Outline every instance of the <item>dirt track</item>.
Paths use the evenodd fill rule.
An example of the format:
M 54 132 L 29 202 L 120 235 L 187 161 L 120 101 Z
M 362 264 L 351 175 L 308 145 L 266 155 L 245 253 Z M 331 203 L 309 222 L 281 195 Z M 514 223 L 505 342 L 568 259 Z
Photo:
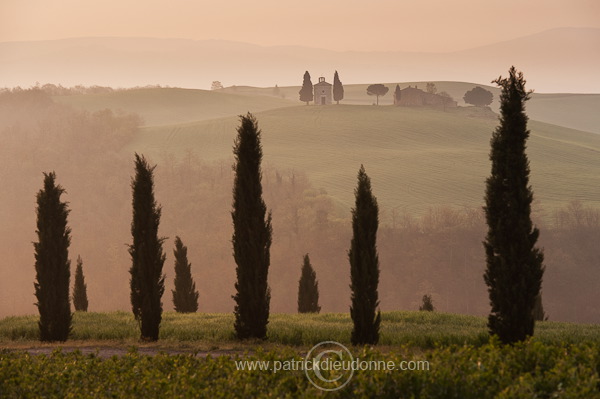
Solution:
M 72 352 L 79 350 L 82 354 L 87 355 L 94 354 L 101 358 L 107 359 L 116 356 L 123 356 L 130 352 L 131 349 L 119 347 L 109 347 L 99 346 L 101 347 L 84 346 L 80 347 L 76 346 L 59 346 L 55 347 L 46 346 L 40 347 L 6 348 L 10 351 L 19 352 L 26 352 L 32 355 L 37 355 L 44 354 L 48 355 L 57 349 L 60 349 L 64 352 Z M 222 350 L 208 351 L 178 350 L 140 347 L 135 349 L 140 355 L 153 356 L 162 353 L 173 355 L 189 355 L 203 358 L 209 355 L 213 357 L 224 356 L 232 356 L 244 354 L 237 350 Z

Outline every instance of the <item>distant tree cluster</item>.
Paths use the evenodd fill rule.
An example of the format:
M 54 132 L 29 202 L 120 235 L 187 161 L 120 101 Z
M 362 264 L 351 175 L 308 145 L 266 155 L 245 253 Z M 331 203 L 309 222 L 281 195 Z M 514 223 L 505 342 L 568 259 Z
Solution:
M 474 105 L 479 107 L 488 106 L 492 103 L 493 99 L 493 94 L 489 91 L 484 89 L 479 86 L 477 86 L 471 90 L 467 91 L 462 99 L 466 102 L 465 103 Z

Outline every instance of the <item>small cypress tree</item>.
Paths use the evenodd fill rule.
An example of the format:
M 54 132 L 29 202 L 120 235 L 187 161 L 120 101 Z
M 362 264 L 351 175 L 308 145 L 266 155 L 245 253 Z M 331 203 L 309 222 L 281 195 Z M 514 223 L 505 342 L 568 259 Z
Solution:
M 378 207 L 376 199 L 372 193 L 370 180 L 362 164 L 358 174 L 358 184 L 355 190 L 355 206 L 352 212 L 352 222 L 353 236 L 348 254 L 351 270 L 351 306 L 350 311 L 354 326 L 351 337 L 352 345 L 377 344 L 379 337 L 379 332 L 381 317 L 379 309 L 378 291 L 379 275 L 379 263 L 376 242 L 378 226 Z
M 140 326 L 142 340 L 149 341 L 157 341 L 159 336 L 159 328 L 162 317 L 162 304 L 161 299 L 164 292 L 164 281 L 165 277 L 162 272 L 165 259 L 162 247 L 164 238 L 158 238 L 158 230 L 161 214 L 161 207 L 155 203 L 153 173 L 155 166 L 151 167 L 143 156 L 135 155 L 135 176 L 132 180 L 133 205 L 133 218 L 131 226 L 131 231 L 133 242 L 129 247 L 132 263 L 130 270 L 131 277 L 130 281 L 132 310 L 134 315 Z
M 544 310 L 542 299 L 542 295 L 541 290 L 539 294 L 536 298 L 533 310 L 533 317 L 535 321 L 547 321 L 548 317 Z
M 339 72 L 335 71 L 333 83 L 333 97 L 337 104 L 339 104 L 339 101 L 343 100 L 344 96 L 344 89 L 342 83 L 339 78 L 338 73 Z
M 394 104 L 396 105 L 400 105 L 401 95 L 401 90 L 399 84 L 397 84 L 394 93 Z
M 175 258 L 175 281 L 174 279 L 175 290 L 172 290 L 173 302 L 176 312 L 183 313 L 189 313 L 196 312 L 198 308 L 198 300 L 199 294 L 197 290 L 191 274 L 191 265 L 188 261 L 187 254 L 187 247 L 183 245 L 181 239 L 177 235 L 175 242 L 174 256 Z
M 494 80 L 502 89 L 500 98 L 501 108 L 500 124 L 494 132 L 491 141 L 490 159 L 492 163 L 491 173 L 486 182 L 485 210 L 488 232 L 484 243 L 487 267 L 484 276 L 488 289 L 491 307 L 488 323 L 490 334 L 496 334 L 503 343 L 512 343 L 523 340 L 534 334 L 534 323 L 533 310 L 536 298 L 539 294 L 544 270 L 542 251 L 535 246 L 539 235 L 539 230 L 533 226 L 530 215 L 533 193 L 529 183 L 529 162 L 525 152 L 526 144 L 529 133 L 524 106 L 530 95 L 525 89 L 525 81 L 522 74 L 511 67 L 508 78 Z
M 310 262 L 310 259 L 308 253 L 304 257 L 299 283 L 298 296 L 298 313 L 319 313 L 321 308 L 318 303 L 319 298 L 318 287 L 318 283 L 316 278 L 316 274 Z
M 235 284 L 236 294 L 232 297 L 235 301 L 235 329 L 238 339 L 255 338 L 262 339 L 266 338 L 270 304 L 270 290 L 268 286 L 268 271 L 270 263 L 270 249 L 272 238 L 271 213 L 267 213 L 266 206 L 262 198 L 261 169 L 262 154 L 261 135 L 256 119 L 249 113 L 245 116 L 241 116 L 234 147 L 235 162 L 234 166 L 235 176 L 234 180 L 232 217 L 234 230 L 232 240 L 237 279 Z
M 41 341 L 66 341 L 72 328 L 72 317 L 69 294 L 70 284 L 70 261 L 68 257 L 68 250 L 71 230 L 66 223 L 69 212 L 66 202 L 61 202 L 60 197 L 65 191 L 61 186 L 55 184 L 56 174 L 52 172 L 48 174 L 44 173 L 44 188 L 37 193 L 37 234 L 38 242 L 34 242 L 36 280 L 34 284 L 40 318 L 38 323 Z
M 310 75 L 308 71 L 306 71 L 303 78 L 303 84 L 301 90 L 299 91 L 300 101 L 306 102 L 306 105 L 309 105 L 309 102 L 313 100 L 314 97 L 313 86 Z
M 431 295 L 424 294 L 422 298 L 422 305 L 419 307 L 419 311 L 429 311 L 433 312 L 435 309 L 433 305 L 433 303 Z
M 80 311 L 87 312 L 88 307 L 87 288 L 82 268 L 82 260 L 79 255 L 77 259 L 77 264 L 75 274 L 73 294 L 73 303 L 76 311 Z

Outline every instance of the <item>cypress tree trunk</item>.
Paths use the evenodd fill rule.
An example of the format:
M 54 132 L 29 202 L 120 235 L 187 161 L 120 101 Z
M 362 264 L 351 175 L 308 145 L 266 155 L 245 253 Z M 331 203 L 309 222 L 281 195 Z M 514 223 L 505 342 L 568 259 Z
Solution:
M 88 307 L 87 288 L 84 277 L 82 267 L 82 260 L 80 256 L 78 256 L 75 277 L 73 293 L 73 303 L 76 311 L 80 311 L 87 312 Z
M 70 262 L 68 258 L 68 248 L 70 244 L 70 229 L 67 225 L 67 217 L 69 213 L 66 202 L 60 202 L 60 197 L 65 191 L 61 186 L 55 184 L 55 172 L 44 174 L 44 188 L 37 193 L 37 232 L 38 242 L 34 242 L 36 280 L 34 284 L 37 301 L 36 305 L 40 313 L 39 328 L 41 341 L 66 341 L 71 330 L 72 322 L 69 293 L 70 285 Z
M 376 241 L 378 226 L 378 207 L 376 199 L 372 194 L 370 180 L 365 171 L 362 164 L 358 174 L 358 183 L 355 193 L 355 206 L 352 212 L 352 221 L 353 235 L 350 249 L 348 253 L 351 269 L 351 306 L 350 311 L 354 326 L 351 337 L 352 345 L 377 344 L 379 337 L 379 330 L 381 318 L 380 313 L 377 309 L 379 305 L 378 297 L 379 265 Z
M 316 274 L 310 262 L 309 255 L 305 254 L 301 273 L 301 277 L 299 281 L 298 300 L 298 313 L 319 313 L 321 308 L 318 303 L 319 296 L 318 289 L 318 283 L 316 279 Z
M 266 206 L 262 198 L 261 172 L 262 150 L 260 139 L 261 133 L 254 117 L 249 113 L 245 116 L 241 116 L 234 147 L 235 165 L 234 163 L 235 176 L 233 192 L 233 207 L 232 216 L 234 232 L 232 238 L 234 257 L 236 264 L 237 283 L 235 283 L 236 293 L 233 297 L 235 301 L 235 330 L 238 339 L 254 338 L 265 339 L 266 335 L 270 304 L 270 291 L 267 280 L 270 261 L 270 249 L 272 237 L 271 214 L 266 212 Z
M 155 203 L 153 188 L 153 173 L 155 166 L 150 167 L 145 158 L 135 154 L 135 163 L 136 175 L 132 181 L 133 201 L 133 218 L 131 228 L 133 243 L 129 248 L 132 261 L 132 265 L 130 269 L 131 278 L 130 282 L 132 310 L 134 315 L 140 326 L 142 340 L 149 341 L 157 341 L 159 336 L 159 328 L 162 316 L 162 306 L 161 299 L 164 292 L 164 281 L 165 277 L 162 273 L 165 257 L 162 248 L 163 238 L 158 238 L 158 230 L 162 208 Z
M 198 300 L 199 294 L 195 286 L 191 273 L 191 265 L 188 261 L 187 254 L 187 247 L 183 245 L 181 239 L 177 235 L 175 242 L 175 248 L 174 252 L 175 262 L 175 281 L 174 279 L 175 290 L 172 290 L 173 299 L 173 303 L 176 311 L 180 313 L 189 313 L 196 312 L 198 308 Z
M 529 183 L 529 162 L 525 153 L 526 143 L 529 134 L 524 106 L 525 101 L 529 99 L 529 93 L 525 91 L 525 83 L 522 73 L 517 73 L 514 67 L 510 68 L 508 79 L 498 78 L 495 82 L 502 88 L 500 125 L 496 129 L 492 137 L 490 159 L 492 163 L 491 174 L 486 183 L 486 204 L 485 209 L 488 231 L 484 244 L 486 255 L 487 266 L 484 276 L 488 289 L 491 307 L 488 323 L 490 334 L 498 335 L 502 343 L 512 343 L 523 340 L 534 333 L 534 324 L 533 311 L 535 300 L 539 294 L 544 270 L 542 251 L 535 247 L 539 234 L 538 229 L 533 227 L 530 215 L 533 193 Z

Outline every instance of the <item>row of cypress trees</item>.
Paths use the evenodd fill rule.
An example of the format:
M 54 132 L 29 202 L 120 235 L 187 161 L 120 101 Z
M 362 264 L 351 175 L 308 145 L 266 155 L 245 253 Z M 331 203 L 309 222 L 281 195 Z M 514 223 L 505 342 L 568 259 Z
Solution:
M 491 174 L 486 183 L 485 209 L 488 231 L 484 244 L 487 266 L 484 276 L 488 289 L 492 308 L 488 321 L 489 331 L 505 343 L 517 342 L 533 334 L 535 302 L 539 300 L 543 271 L 543 252 L 535 246 L 540 232 L 532 224 L 530 215 L 533 193 L 529 183 L 529 162 L 525 153 L 526 143 L 529 134 L 524 106 L 529 97 L 522 74 L 511 67 L 508 78 L 494 80 L 502 89 L 500 124 L 492 136 L 490 158 L 492 163 Z M 250 113 L 241 116 L 234 147 L 235 156 L 232 219 L 234 231 L 232 241 L 236 265 L 235 330 L 238 338 L 266 338 L 270 304 L 270 290 L 267 282 L 272 238 L 271 214 L 262 199 L 261 170 L 262 153 L 261 134 L 256 119 Z M 44 341 L 65 341 L 70 333 L 72 318 L 69 299 L 70 262 L 68 258 L 71 231 L 67 224 L 68 207 L 60 198 L 65 189 L 55 183 L 55 173 L 44 174 L 44 187 L 37 195 L 37 233 L 39 241 L 34 243 L 36 276 L 35 291 L 40 317 L 40 338 Z M 154 199 L 153 172 L 155 167 L 148 164 L 144 157 L 135 154 L 135 176 L 132 181 L 133 200 L 132 243 L 128 248 L 132 261 L 130 282 L 132 311 L 140 326 L 142 340 L 158 340 L 165 277 L 162 271 L 165 259 L 162 245 L 165 239 L 158 236 L 161 208 Z M 379 280 L 379 263 L 376 242 L 378 226 L 378 204 L 372 192 L 370 179 L 361 164 L 352 212 L 352 239 L 348 254 L 351 278 L 351 303 L 350 312 L 353 323 L 352 344 L 374 344 L 378 343 L 381 318 L 377 288 Z M 175 255 L 182 278 L 175 281 L 176 290 L 190 294 L 195 306 L 173 293 L 177 309 L 197 309 L 197 292 L 191 276 L 186 247 L 177 236 Z M 299 284 L 298 310 L 318 311 L 318 290 L 314 271 L 306 254 Z

